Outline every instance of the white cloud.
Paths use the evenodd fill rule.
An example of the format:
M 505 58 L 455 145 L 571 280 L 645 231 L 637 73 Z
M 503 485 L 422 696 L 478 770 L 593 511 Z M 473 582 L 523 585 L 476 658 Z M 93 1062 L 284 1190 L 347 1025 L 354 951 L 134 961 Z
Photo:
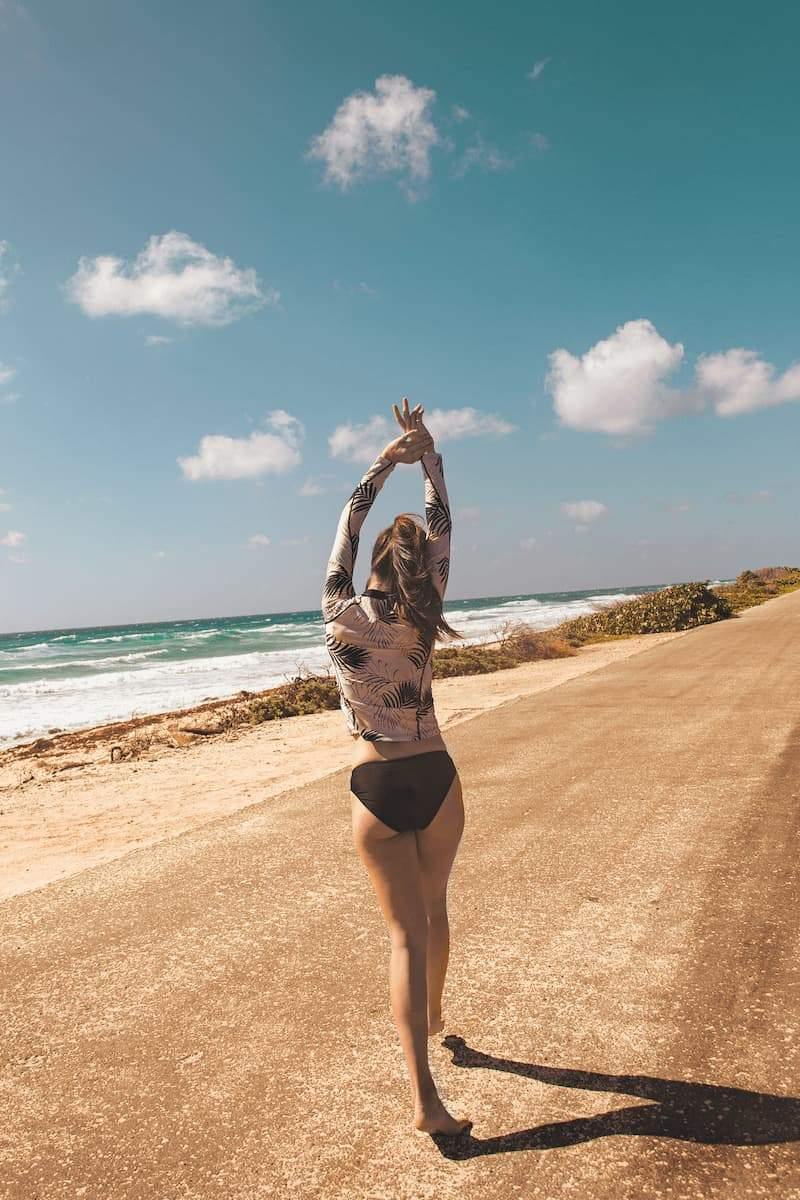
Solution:
M 231 259 L 217 256 L 185 234 L 172 231 L 160 236 L 152 236 L 132 264 L 109 255 L 81 259 L 76 273 L 66 284 L 68 296 L 90 317 L 109 316 L 154 315 L 186 325 L 220 326 L 225 325 L 268 302 L 277 302 L 278 292 L 263 291 L 254 268 L 239 268 Z
M 530 143 L 537 151 L 544 152 L 550 148 L 550 142 L 546 135 L 538 131 L 530 134 L 529 137 Z
M 658 422 L 687 411 L 702 411 L 709 401 L 718 416 L 728 417 L 800 400 L 800 361 L 777 376 L 775 367 L 753 351 L 738 347 L 720 353 L 700 355 L 696 363 L 694 385 L 683 389 L 669 388 L 668 379 L 684 362 L 683 344 L 666 342 L 648 319 L 637 319 L 619 326 L 613 335 L 598 342 L 579 358 L 561 347 L 550 354 L 546 386 L 553 397 L 554 409 L 562 424 L 575 429 L 624 436 L 649 433 Z
M 360 426 L 349 423 L 338 426 L 329 437 L 329 448 L 332 456 L 354 462 L 372 462 L 393 436 L 392 428 L 387 419 L 381 416 L 374 416 Z
M 546 58 L 536 61 L 531 69 L 528 73 L 527 77 L 533 81 L 538 80 L 551 60 L 550 57 L 546 57 Z
M 15 530 L 9 530 L 4 537 L 0 538 L 0 545 L 8 547 L 14 547 L 21 546 L 26 540 L 26 534 Z
M 374 175 L 396 173 L 416 184 L 426 181 L 430 173 L 430 152 L 440 139 L 430 114 L 436 96 L 433 90 L 415 85 L 403 75 L 383 75 L 376 79 L 374 92 L 356 91 L 342 102 L 328 127 L 312 141 L 307 156 L 323 161 L 326 181 L 337 185 L 344 190 L 360 179 Z
M 515 430 L 514 425 L 493 414 L 483 413 L 470 406 L 459 409 L 434 409 L 425 414 L 425 422 L 435 439 L 439 441 L 456 440 L 464 437 L 477 436 L 500 436 L 509 434 Z
M 454 104 L 451 111 L 452 118 L 455 122 L 460 123 L 469 119 L 470 117 L 470 111 L 460 104 Z
M 360 426 L 349 423 L 338 426 L 329 438 L 330 455 L 354 462 L 372 462 L 387 443 L 399 435 L 400 429 L 383 416 L 374 416 Z M 441 442 L 475 436 L 501 436 L 512 432 L 516 427 L 498 416 L 481 412 L 471 407 L 458 409 L 435 409 L 425 414 L 425 423 L 437 442 Z
M 519 545 L 521 550 L 530 551 L 537 543 L 536 537 L 530 536 L 531 537 L 526 537 L 520 540 Z
M 578 430 L 601 432 L 614 435 L 629 435 L 647 433 L 661 420 L 699 405 L 695 396 L 668 388 L 666 381 L 683 361 L 684 349 L 681 343 L 669 344 L 658 332 L 649 320 L 639 319 L 624 323 L 608 338 L 597 343 L 579 358 L 561 347 L 549 355 L 550 369 L 546 383 L 553 397 L 555 410 L 562 424 Z
M 253 432 L 248 438 L 234 438 L 223 435 L 206 435 L 201 439 L 198 452 L 195 456 L 177 458 L 184 477 L 191 480 L 255 478 L 267 473 L 282 473 L 298 465 L 301 461 L 299 446 L 303 436 L 303 424 L 283 410 L 274 410 L 267 419 L 274 432 Z
M 159 335 L 147 335 L 145 338 L 145 344 L 148 346 L 159 346 L 172 343 L 174 339 L 170 337 Z
M 271 539 L 263 534 L 259 533 L 251 536 L 248 540 L 248 545 L 252 548 L 265 547 L 271 545 Z
M 3 386 L 16 376 L 16 370 L 0 362 L 0 387 Z
M 581 525 L 586 525 L 592 523 L 605 515 L 608 511 L 607 506 L 599 501 L 591 499 L 587 500 L 562 502 L 561 509 L 564 514 Z
M 696 368 L 697 385 L 703 395 L 709 398 L 717 414 L 721 416 L 732 416 L 800 399 L 800 363 L 795 363 L 776 379 L 774 366 L 760 358 L 756 352 L 739 347 L 720 353 L 700 356 Z

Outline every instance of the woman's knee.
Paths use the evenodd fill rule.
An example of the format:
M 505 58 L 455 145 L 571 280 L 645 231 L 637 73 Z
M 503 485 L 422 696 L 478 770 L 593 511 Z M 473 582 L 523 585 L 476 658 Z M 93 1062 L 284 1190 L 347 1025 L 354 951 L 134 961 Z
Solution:
M 418 956 L 422 959 L 425 955 L 427 948 L 427 924 L 415 923 L 410 925 L 394 922 L 389 925 L 389 935 L 392 949 L 407 952 L 411 957 Z

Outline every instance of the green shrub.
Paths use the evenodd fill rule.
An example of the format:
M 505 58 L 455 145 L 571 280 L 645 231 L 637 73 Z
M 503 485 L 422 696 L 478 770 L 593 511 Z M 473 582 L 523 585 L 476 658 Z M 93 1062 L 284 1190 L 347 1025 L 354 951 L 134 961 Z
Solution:
M 733 612 L 726 600 L 707 587 L 705 583 L 695 582 L 673 586 L 604 608 L 594 613 L 572 619 L 561 624 L 554 632 L 572 645 L 579 645 L 586 642 L 643 634 L 684 630 L 730 617 Z
M 800 587 L 800 568 L 782 567 L 765 567 L 754 571 L 744 570 L 732 584 L 719 585 L 713 589 L 725 599 L 735 613 L 762 603 L 769 599 Z
M 339 697 L 335 679 L 328 675 L 299 676 L 287 683 L 262 694 L 246 706 L 246 718 L 252 725 L 285 717 L 302 715 L 339 708 Z
M 498 642 L 482 645 L 472 645 L 440 648 L 433 655 L 433 677 L 438 678 L 489 673 L 516 666 L 524 662 L 558 658 L 575 654 L 573 648 L 565 641 L 549 632 L 542 632 L 518 622 L 508 624 L 502 629 Z

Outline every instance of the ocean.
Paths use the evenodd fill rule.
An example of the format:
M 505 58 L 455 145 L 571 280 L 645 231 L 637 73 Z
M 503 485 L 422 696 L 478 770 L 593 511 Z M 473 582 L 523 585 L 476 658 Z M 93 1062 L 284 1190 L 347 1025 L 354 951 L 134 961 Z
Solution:
M 272 687 L 299 673 L 328 668 L 320 611 L 309 611 L 17 633 L 0 634 L 0 748 L 48 734 L 194 705 L 209 699 Z M 491 641 L 504 623 L 515 619 L 544 630 L 565 619 L 664 586 L 652 585 L 604 590 L 489 597 L 445 603 L 447 619 L 470 642 Z

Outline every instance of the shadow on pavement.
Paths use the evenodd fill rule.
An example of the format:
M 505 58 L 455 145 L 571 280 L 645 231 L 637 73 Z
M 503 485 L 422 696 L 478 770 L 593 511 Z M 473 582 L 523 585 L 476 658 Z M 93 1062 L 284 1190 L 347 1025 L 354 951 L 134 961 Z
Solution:
M 462 1037 L 450 1035 L 442 1043 L 452 1052 L 454 1065 L 466 1068 L 486 1068 L 512 1073 L 561 1087 L 626 1094 L 654 1101 L 650 1104 L 627 1107 L 590 1117 L 541 1125 L 486 1139 L 473 1137 L 470 1130 L 458 1136 L 432 1135 L 443 1156 L 458 1160 L 506 1152 L 557 1148 L 611 1135 L 629 1135 L 667 1137 L 698 1143 L 749 1146 L 800 1140 L 800 1099 L 747 1091 L 743 1089 L 633 1075 L 613 1075 L 537 1065 L 491 1056 L 470 1048 Z

